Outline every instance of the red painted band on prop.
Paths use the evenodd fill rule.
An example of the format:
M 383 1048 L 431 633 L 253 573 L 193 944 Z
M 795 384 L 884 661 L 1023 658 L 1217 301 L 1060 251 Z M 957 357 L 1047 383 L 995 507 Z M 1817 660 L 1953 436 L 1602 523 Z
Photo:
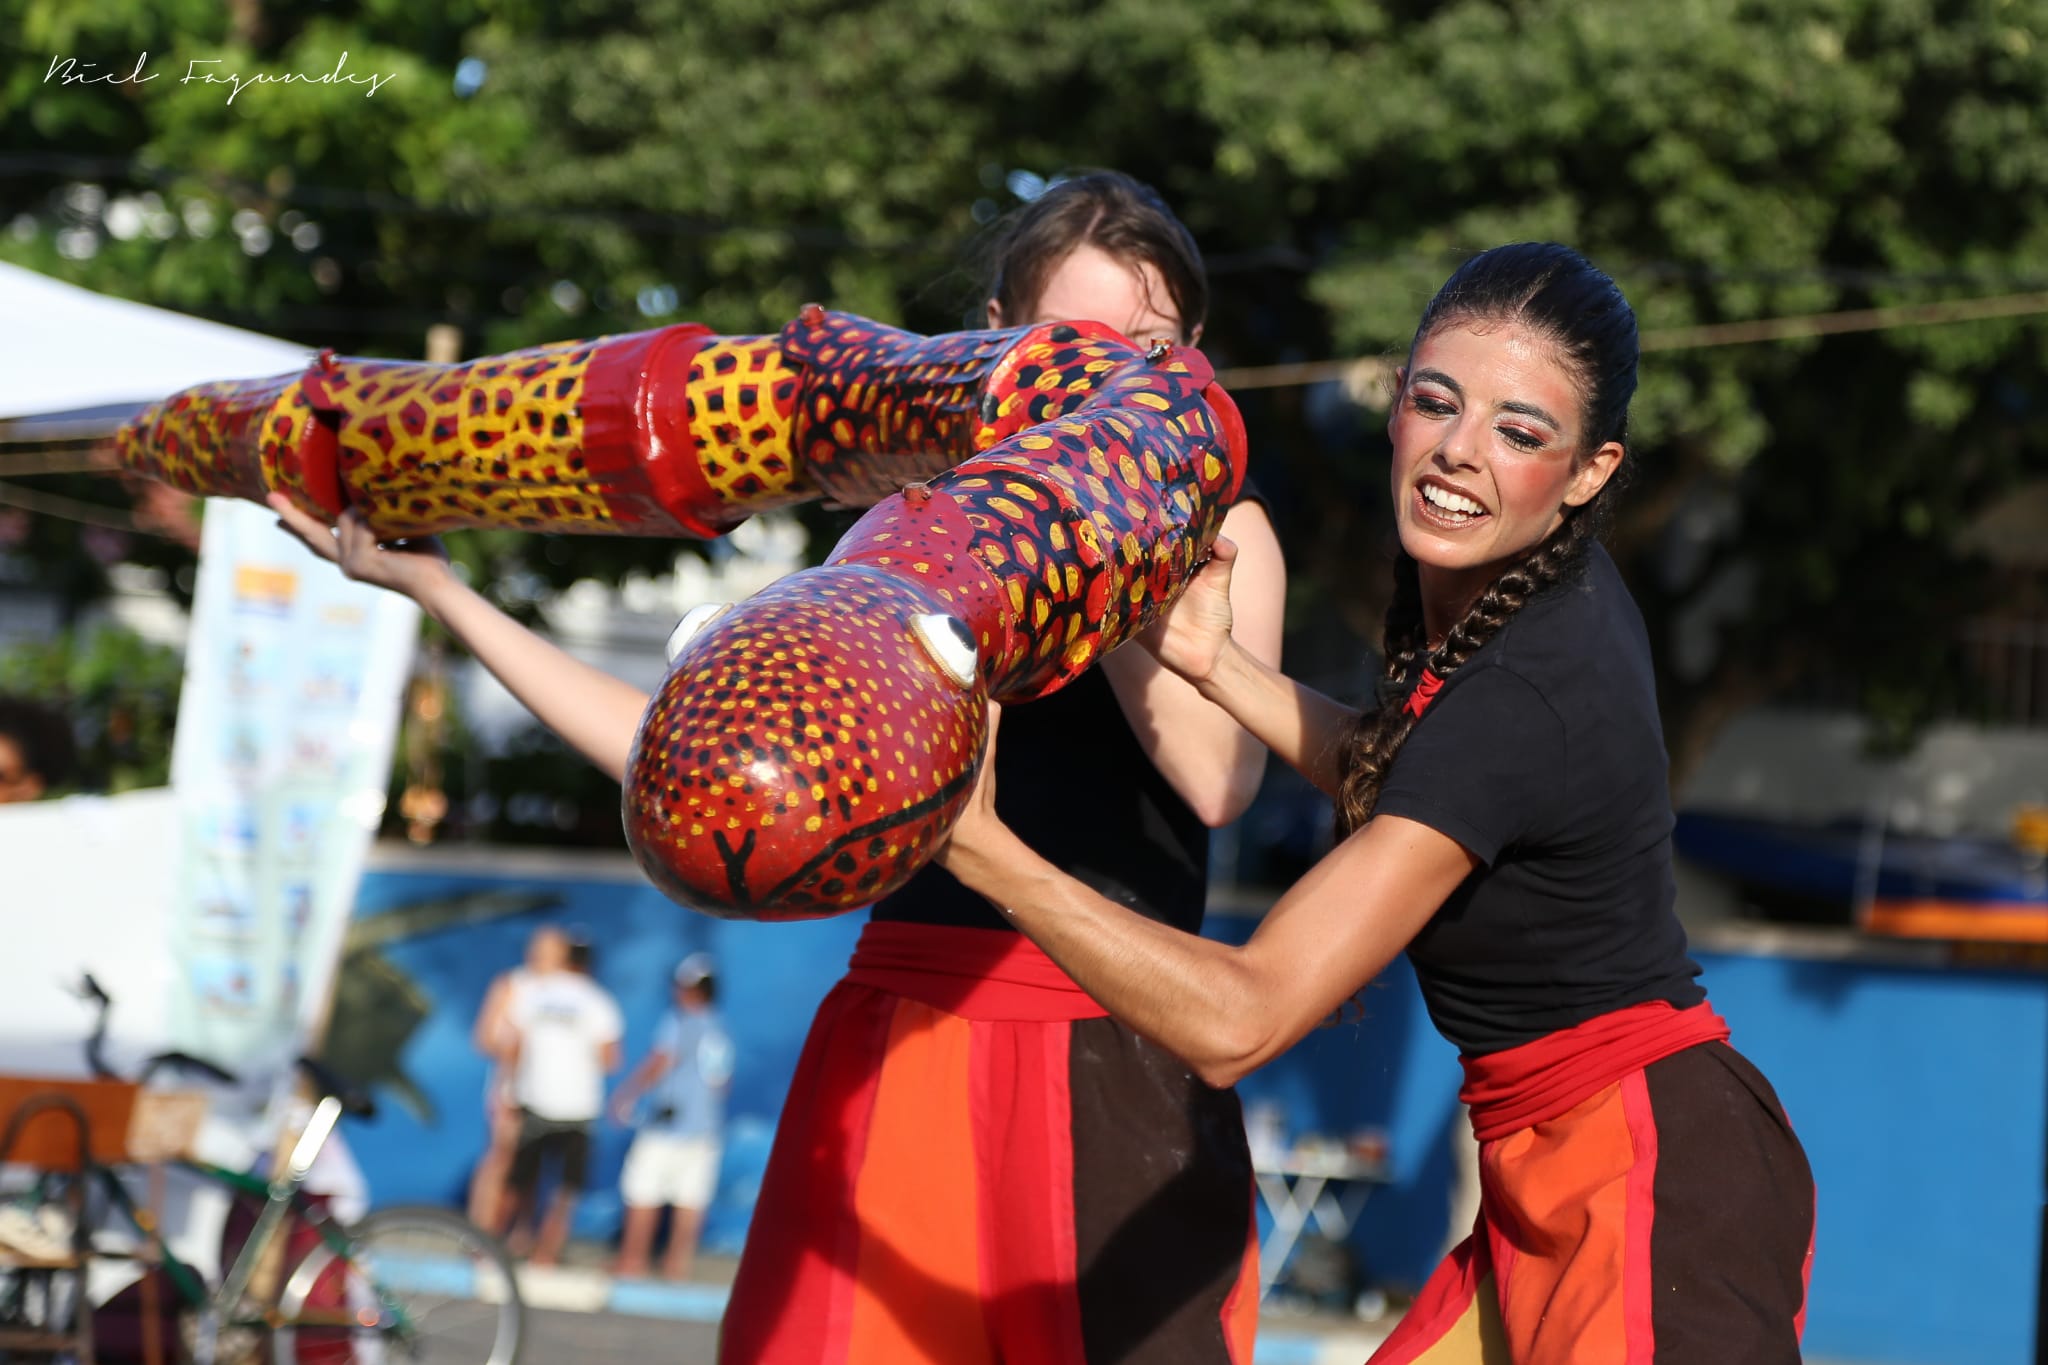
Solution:
M 337 431 L 341 413 L 330 388 L 335 356 L 331 350 L 322 350 L 301 381 L 308 410 L 289 437 L 281 442 L 277 461 L 282 478 L 303 491 L 330 519 L 337 518 L 348 502 L 340 476 Z
M 689 426 L 685 394 L 693 362 L 713 332 L 701 324 L 684 324 L 608 340 L 597 349 L 584 373 L 580 410 L 584 425 L 583 455 L 592 474 L 614 476 L 613 508 L 623 528 L 654 534 L 684 533 L 702 538 L 716 538 L 745 517 L 717 519 L 708 514 L 719 502 L 698 466 L 698 443 Z M 625 490 L 644 489 L 645 507 L 636 506 Z

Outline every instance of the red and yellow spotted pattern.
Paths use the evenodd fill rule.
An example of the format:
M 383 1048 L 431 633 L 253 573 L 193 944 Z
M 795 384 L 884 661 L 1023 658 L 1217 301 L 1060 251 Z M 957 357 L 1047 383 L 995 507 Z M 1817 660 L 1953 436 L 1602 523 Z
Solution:
M 606 482 L 585 456 L 584 385 L 597 344 L 581 342 L 539 347 L 452 367 L 370 360 L 343 360 L 316 377 L 315 405 L 346 417 L 334 423 L 340 485 L 346 502 L 361 509 L 378 529 L 398 536 L 423 535 L 450 524 L 517 526 L 602 525 L 644 518 L 648 512 L 609 494 Z
M 911 484 L 942 472 L 1010 434 L 993 417 L 994 394 L 1003 381 L 1001 368 L 1025 334 L 1021 329 L 957 333 L 921 338 L 849 316 L 810 306 L 782 334 L 783 351 L 815 374 L 831 377 L 806 393 L 796 412 L 795 449 L 825 496 L 844 506 L 867 507 Z
M 262 499 L 271 488 L 270 469 L 275 469 L 275 455 L 267 463 L 263 453 L 294 442 L 297 425 L 307 412 L 302 373 L 257 381 L 206 384 L 187 389 L 148 410 L 148 440 L 139 439 L 141 429 L 134 423 L 122 429 L 120 443 L 123 460 L 133 470 L 189 493 Z
M 695 358 L 685 390 L 686 420 L 691 430 L 703 432 L 700 464 L 706 485 L 718 502 L 738 512 L 740 519 L 762 510 L 815 497 L 818 488 L 796 454 L 792 434 L 801 371 L 791 365 L 776 337 L 715 338 Z
M 708 909 L 774 907 L 776 917 L 803 917 L 865 904 L 923 864 L 965 793 L 957 775 L 972 772 L 981 746 L 984 706 L 903 643 L 907 619 L 936 605 L 916 584 L 880 570 L 848 567 L 791 574 L 708 626 L 674 667 L 639 731 L 625 791 L 628 835 L 655 885 L 680 903 Z M 707 880 L 719 898 L 706 902 Z
M 1008 351 L 977 412 L 974 439 L 1000 438 L 993 448 L 876 505 L 836 546 L 827 565 L 791 575 L 723 614 L 688 641 L 642 722 L 625 779 L 627 837 L 642 867 L 670 898 L 713 914 L 766 919 L 817 917 L 863 907 L 900 886 L 926 862 L 971 792 L 983 750 L 987 700 L 1023 701 L 1052 692 L 1155 619 L 1201 562 L 1244 475 L 1244 439 L 1234 411 L 1199 352 L 1157 350 L 1149 355 L 1097 324 L 1054 324 L 1030 330 Z M 975 644 L 974 677 L 964 686 L 951 677 L 916 635 L 914 619 L 951 615 Z
M 1069 326 L 1044 329 L 1018 348 L 1018 387 L 1006 398 L 1024 412 L 1067 413 L 1038 423 L 937 482 L 967 522 L 965 532 L 921 497 L 879 504 L 835 550 L 834 561 L 886 564 L 927 580 L 950 577 L 946 555 L 963 551 L 993 582 L 998 594 L 970 619 L 991 695 L 1002 702 L 1028 700 L 1063 686 L 1109 648 L 1149 625 L 1198 565 L 1243 477 L 1242 455 L 1232 456 L 1211 404 L 1225 402 L 1198 352 L 1166 353 L 1157 363 L 1139 363 L 1128 344 L 1112 332 Z
M 991 440 L 977 416 L 990 377 L 1019 332 L 974 332 L 927 338 L 812 306 L 778 336 L 716 337 L 697 324 L 539 347 L 454 365 L 323 357 L 299 375 L 193 388 L 156 405 L 123 428 L 117 443 L 127 466 L 197 494 L 257 498 L 281 489 L 303 508 L 331 520 L 352 506 L 389 539 L 470 527 L 504 527 L 562 533 L 716 537 L 759 511 L 820 496 L 859 507 L 949 467 Z

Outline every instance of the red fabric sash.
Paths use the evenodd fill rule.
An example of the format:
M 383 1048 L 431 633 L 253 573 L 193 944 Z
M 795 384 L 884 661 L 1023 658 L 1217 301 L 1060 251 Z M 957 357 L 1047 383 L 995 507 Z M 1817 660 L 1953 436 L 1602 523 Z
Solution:
M 1483 1142 L 1556 1118 L 1638 1069 L 1700 1043 L 1726 1040 L 1730 1033 L 1727 1023 L 1706 1003 L 1681 1010 L 1659 1000 L 1617 1010 L 1520 1046 L 1485 1056 L 1461 1059 L 1466 1077 L 1459 1098 L 1470 1108 L 1474 1137 Z
M 1038 948 L 1019 932 L 872 920 L 863 930 L 852 957 L 846 982 L 900 994 L 964 1018 L 989 1020 L 1066 1021 L 1106 1017 L 1107 1013 Z

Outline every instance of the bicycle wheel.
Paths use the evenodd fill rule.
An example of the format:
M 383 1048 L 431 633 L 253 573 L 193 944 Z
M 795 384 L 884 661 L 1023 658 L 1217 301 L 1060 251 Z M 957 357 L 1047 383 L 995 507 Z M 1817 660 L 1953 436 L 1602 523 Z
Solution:
M 454 1212 L 428 1206 L 399 1206 L 373 1212 L 349 1229 L 345 1254 L 321 1244 L 294 1269 L 278 1301 L 284 1321 L 274 1336 L 276 1365 L 515 1365 L 525 1316 L 511 1261 L 500 1243 Z

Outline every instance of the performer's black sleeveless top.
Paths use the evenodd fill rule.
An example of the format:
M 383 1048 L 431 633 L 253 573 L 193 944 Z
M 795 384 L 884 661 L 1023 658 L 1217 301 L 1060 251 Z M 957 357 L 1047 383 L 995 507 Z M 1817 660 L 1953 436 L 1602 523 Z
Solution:
M 1004 709 L 996 755 L 996 805 L 999 816 L 1032 849 L 1091 888 L 1147 917 L 1193 933 L 1200 929 L 1206 900 L 1210 832 L 1150 760 L 1125 717 L 1104 671 L 1098 666 L 1051 696 Z M 871 919 L 961 927 L 1014 929 L 990 903 L 939 867 L 929 865 L 900 890 L 874 906 Z M 1248 481 L 1237 501 L 1264 501 Z
M 1106 674 L 1097 666 L 1049 697 L 1005 709 L 995 753 L 997 813 L 1030 848 L 1102 894 L 1147 916 L 1192 932 L 1200 927 L 1206 895 L 1209 831 L 1149 759 L 1123 714 Z M 935 865 L 928 865 L 900 890 L 874 906 L 872 919 L 960 927 L 1013 928 L 984 898 Z

